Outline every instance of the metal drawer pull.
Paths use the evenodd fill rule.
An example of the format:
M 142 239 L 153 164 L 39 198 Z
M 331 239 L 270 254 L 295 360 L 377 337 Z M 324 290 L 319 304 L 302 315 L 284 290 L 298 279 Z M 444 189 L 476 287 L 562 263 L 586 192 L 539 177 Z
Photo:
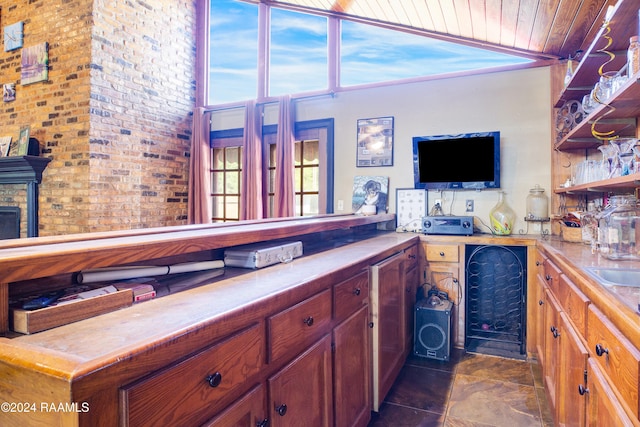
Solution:
M 266 418 L 261 421 L 259 421 L 256 423 L 256 427 L 268 427 L 269 424 L 269 420 Z
M 287 405 L 285 404 L 281 404 L 280 406 L 276 408 L 277 413 L 281 416 L 283 416 L 286 414 L 287 410 Z
M 445 254 L 444 252 L 440 252 L 439 254 L 442 258 L 443 256 L 444 258 Z
M 308 326 L 312 326 L 314 322 L 314 320 L 312 316 L 309 316 L 303 320 L 303 324 L 304 323 Z
M 359 296 L 361 293 L 361 289 L 359 288 L 355 288 L 353 292 L 353 293 L 355 296 Z
M 207 376 L 206 380 L 208 383 L 210 387 L 214 388 L 220 385 L 220 384 L 222 380 L 222 376 L 220 372 L 214 372 L 216 373 Z
M 556 327 L 552 325 L 550 329 L 554 337 L 554 338 L 558 338 L 559 334 L 560 335 Z
M 541 306 L 545 303 L 544 302 L 543 300 L 539 300 L 538 304 Z
M 601 344 L 596 344 L 595 348 L 596 354 L 600 357 L 604 355 L 605 354 L 609 355 L 609 351 L 608 348 L 604 348 Z

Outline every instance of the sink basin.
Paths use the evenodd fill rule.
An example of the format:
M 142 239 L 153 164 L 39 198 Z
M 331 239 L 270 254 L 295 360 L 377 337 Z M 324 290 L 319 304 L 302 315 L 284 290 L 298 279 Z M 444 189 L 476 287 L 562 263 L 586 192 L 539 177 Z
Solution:
M 640 269 L 611 268 L 593 267 L 589 267 L 584 269 L 594 278 L 603 285 L 614 286 L 619 286 L 640 287 Z

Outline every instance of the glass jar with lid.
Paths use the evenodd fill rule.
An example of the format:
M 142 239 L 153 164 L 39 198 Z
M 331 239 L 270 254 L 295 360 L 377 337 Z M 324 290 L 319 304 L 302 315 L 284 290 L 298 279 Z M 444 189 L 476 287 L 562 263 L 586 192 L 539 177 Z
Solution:
M 526 200 L 527 212 L 526 219 L 532 221 L 549 220 L 548 209 L 548 197 L 544 193 L 545 190 L 537 184 L 530 190 Z
M 598 234 L 599 252 L 606 258 L 614 260 L 636 260 L 640 259 L 640 255 L 638 252 L 640 249 L 640 210 L 634 195 L 617 195 L 610 197 L 608 206 L 604 209 L 598 217 Z

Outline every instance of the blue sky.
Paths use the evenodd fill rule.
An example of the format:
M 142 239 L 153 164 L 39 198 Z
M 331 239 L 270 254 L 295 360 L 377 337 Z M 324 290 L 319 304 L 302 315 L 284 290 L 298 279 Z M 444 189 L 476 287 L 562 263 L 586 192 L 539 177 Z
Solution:
M 492 67 L 496 66 L 529 62 L 526 59 L 363 24 L 343 21 L 342 27 L 341 64 L 341 85 L 347 86 Z M 211 18 L 211 103 L 216 104 L 256 98 L 258 18 L 257 5 L 231 0 L 213 0 Z M 327 89 L 327 20 L 323 17 L 298 13 L 274 8 L 271 18 L 271 95 Z

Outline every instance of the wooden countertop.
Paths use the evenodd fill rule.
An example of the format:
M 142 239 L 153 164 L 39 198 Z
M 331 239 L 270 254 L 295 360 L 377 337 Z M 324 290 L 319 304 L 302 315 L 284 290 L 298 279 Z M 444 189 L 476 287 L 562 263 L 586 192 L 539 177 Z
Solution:
M 244 270 L 244 274 L 228 274 L 214 283 L 142 303 L 120 310 L 32 335 L 0 339 L 0 359 L 61 379 L 80 380 L 88 374 L 103 370 L 102 381 L 108 381 L 112 366 L 152 351 L 156 356 L 164 351 L 175 355 L 176 347 L 170 350 L 162 348 L 168 343 L 176 343 L 183 355 L 196 350 L 226 333 L 234 332 L 245 325 L 249 317 L 266 316 L 293 304 L 331 285 L 337 280 L 336 271 L 356 272 L 391 255 L 418 240 L 418 235 L 389 232 L 378 232 L 372 237 L 332 249 L 299 258 L 290 263 L 277 265 L 258 270 Z M 160 367 L 146 366 L 149 370 Z M 185 339 L 188 332 L 191 338 Z M 118 373 L 123 376 L 121 368 Z

